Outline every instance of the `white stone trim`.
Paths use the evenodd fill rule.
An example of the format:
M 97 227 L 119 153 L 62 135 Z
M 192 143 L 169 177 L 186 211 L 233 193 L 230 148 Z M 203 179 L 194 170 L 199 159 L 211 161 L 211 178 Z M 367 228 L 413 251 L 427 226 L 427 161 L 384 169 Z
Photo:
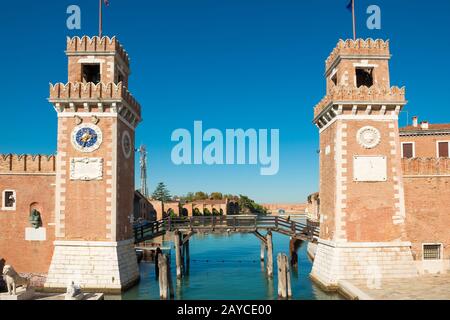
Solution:
M 111 199 L 112 197 L 111 206 L 111 217 L 110 221 L 111 227 L 111 240 L 116 242 L 117 236 L 117 191 L 118 185 L 117 181 L 118 169 L 117 165 L 118 155 L 117 156 L 118 148 L 118 122 L 112 126 L 112 178 L 111 176 L 112 182 L 112 188 Z
M 436 142 L 436 157 L 439 158 L 440 158 L 439 153 L 439 143 L 445 143 L 445 141 L 448 145 L 448 151 L 449 155 L 448 155 L 450 158 L 450 140 L 439 140 L 437 141 Z
M 11 172 L 9 173 L 0 173 L 0 176 L 7 176 L 11 175 L 12 176 L 54 176 L 57 174 L 55 173 L 49 173 L 31 172 Z
M 55 246 L 81 247 L 117 247 L 132 244 L 134 244 L 134 239 L 127 239 L 129 240 L 117 241 L 119 242 L 113 241 L 110 242 L 106 241 L 65 241 L 57 240 L 53 242 Z
M 380 122 L 392 121 L 393 120 L 398 120 L 398 116 L 394 114 L 388 115 L 390 114 L 380 115 L 369 115 L 363 114 L 359 115 L 357 114 L 353 115 L 347 114 L 341 114 L 343 115 L 338 115 L 336 116 L 319 130 L 319 133 L 321 133 L 328 127 L 336 121 L 339 120 L 368 120 Z
M 331 247 L 338 248 L 378 248 L 401 247 L 411 247 L 412 243 L 408 241 L 404 241 L 382 242 L 355 242 L 337 241 L 339 242 L 319 238 L 318 243 L 326 245 Z
M 117 117 L 117 113 L 113 112 L 58 112 L 57 117 L 60 118 L 74 118 L 75 116 L 84 117 L 90 117 L 94 116 L 99 117 L 109 117 L 107 118 L 113 117 Z

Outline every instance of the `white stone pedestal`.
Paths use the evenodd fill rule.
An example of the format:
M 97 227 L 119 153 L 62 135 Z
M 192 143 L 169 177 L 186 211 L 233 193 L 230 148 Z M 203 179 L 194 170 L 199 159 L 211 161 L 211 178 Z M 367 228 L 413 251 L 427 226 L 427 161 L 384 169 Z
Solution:
M 45 286 L 49 290 L 54 289 L 65 290 L 72 281 L 80 285 L 82 290 L 86 292 L 99 292 L 118 293 L 136 283 L 139 279 L 139 271 L 134 246 L 134 240 L 128 240 L 120 242 L 97 242 L 75 241 L 55 241 L 55 246 L 52 261 Z
M 32 300 L 35 295 L 35 293 L 34 289 L 27 289 L 20 287 L 16 289 L 16 291 L 17 295 L 11 295 L 8 293 L 1 293 L 0 296 L 0 301 L 9 301 L 28 300 Z
M 418 273 L 413 260 L 411 249 L 411 243 L 407 242 L 369 242 L 365 243 L 347 242 L 334 242 L 320 239 L 314 261 L 311 278 L 324 287 L 331 290 L 338 288 L 340 280 L 362 280 L 367 281 L 368 287 L 376 288 L 381 286 L 383 279 L 402 278 L 417 277 Z

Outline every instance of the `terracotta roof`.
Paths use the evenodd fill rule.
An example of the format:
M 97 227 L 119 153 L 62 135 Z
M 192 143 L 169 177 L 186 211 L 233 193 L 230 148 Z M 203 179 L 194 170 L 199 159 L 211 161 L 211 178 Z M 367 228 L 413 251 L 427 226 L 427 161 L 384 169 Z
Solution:
M 422 129 L 422 126 L 421 128 L 420 124 L 416 127 L 412 126 L 412 125 L 400 128 L 400 132 L 409 131 L 427 131 L 446 130 L 450 130 L 450 123 L 446 124 L 428 124 L 428 129 Z

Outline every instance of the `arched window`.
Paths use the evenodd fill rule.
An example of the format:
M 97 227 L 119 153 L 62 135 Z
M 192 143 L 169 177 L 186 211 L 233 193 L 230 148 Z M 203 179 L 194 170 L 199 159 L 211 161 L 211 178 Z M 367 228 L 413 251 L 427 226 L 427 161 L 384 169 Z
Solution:
M 11 211 L 15 211 L 16 209 L 16 192 L 13 190 L 4 190 L 2 193 L 2 210 Z

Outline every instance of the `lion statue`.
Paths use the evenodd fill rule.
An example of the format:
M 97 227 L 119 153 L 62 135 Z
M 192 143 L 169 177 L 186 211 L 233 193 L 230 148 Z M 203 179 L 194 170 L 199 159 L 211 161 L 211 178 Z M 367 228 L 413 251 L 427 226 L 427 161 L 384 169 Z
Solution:
M 25 287 L 27 290 L 29 286 L 29 279 L 22 277 L 15 271 L 13 267 L 9 265 L 5 265 L 3 269 L 3 275 L 6 282 L 7 287 L 9 295 L 16 295 L 16 288 L 20 286 Z

